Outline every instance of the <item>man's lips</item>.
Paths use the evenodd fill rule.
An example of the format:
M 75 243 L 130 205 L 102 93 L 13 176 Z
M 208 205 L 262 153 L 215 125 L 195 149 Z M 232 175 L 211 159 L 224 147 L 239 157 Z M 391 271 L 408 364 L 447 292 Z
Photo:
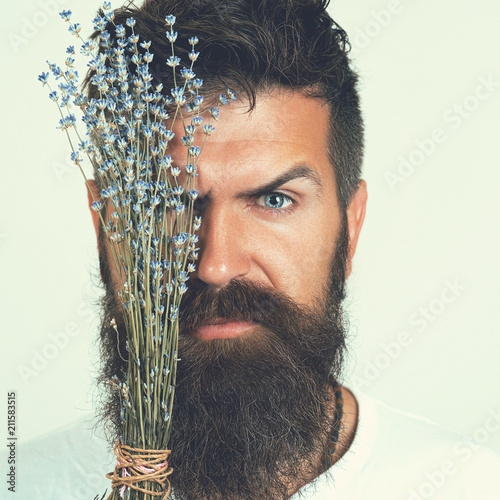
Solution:
M 192 332 L 192 336 L 202 340 L 223 339 L 233 338 L 242 335 L 252 328 L 258 325 L 251 321 L 235 320 L 237 321 L 229 321 L 225 319 L 217 319 L 214 324 L 202 326 Z

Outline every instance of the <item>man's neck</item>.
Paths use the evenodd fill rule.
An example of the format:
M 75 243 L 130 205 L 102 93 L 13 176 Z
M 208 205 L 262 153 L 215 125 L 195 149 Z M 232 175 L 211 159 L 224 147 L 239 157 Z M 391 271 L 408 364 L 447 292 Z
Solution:
M 338 445 L 332 458 L 332 464 L 334 464 L 339 460 L 340 460 L 350 447 L 354 439 L 357 427 L 359 409 L 357 401 L 353 393 L 345 387 L 342 387 L 343 405 L 343 413 L 341 429 L 341 438 L 339 441 Z
M 358 403 L 353 393 L 348 389 L 344 387 L 341 387 L 343 402 L 343 414 L 341 422 L 340 435 L 335 451 L 331 459 L 331 463 L 334 464 L 340 460 L 343 457 L 350 447 L 354 439 L 357 428 L 358 420 Z M 290 496 L 294 494 L 307 484 L 315 480 L 319 476 L 317 476 L 298 486 L 295 486 Z

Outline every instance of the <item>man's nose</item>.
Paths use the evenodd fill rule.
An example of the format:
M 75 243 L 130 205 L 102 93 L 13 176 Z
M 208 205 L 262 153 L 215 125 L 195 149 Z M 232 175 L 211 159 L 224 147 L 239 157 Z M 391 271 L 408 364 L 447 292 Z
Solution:
M 198 279 L 209 285 L 216 287 L 223 288 L 234 278 L 240 278 L 246 275 L 250 269 L 250 258 L 246 250 L 243 221 L 230 207 L 223 208 L 212 205 L 203 212 L 201 226 L 198 232 L 199 239 L 198 243 L 199 251 L 199 257 L 196 263 L 196 270 L 191 275 L 194 282 Z

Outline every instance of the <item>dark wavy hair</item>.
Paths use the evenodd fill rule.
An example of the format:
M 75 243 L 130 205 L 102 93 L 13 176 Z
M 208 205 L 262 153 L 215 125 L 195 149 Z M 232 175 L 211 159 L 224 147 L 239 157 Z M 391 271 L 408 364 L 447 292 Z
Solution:
M 163 83 L 165 95 L 173 85 L 171 69 L 164 63 L 171 55 L 171 46 L 165 35 L 165 16 L 176 15 L 175 31 L 179 33 L 176 44 L 176 54 L 185 62 L 190 48 L 186 39 L 196 35 L 200 41 L 196 48 L 200 52 L 200 57 L 195 65 L 196 76 L 204 80 L 203 91 L 206 100 L 230 88 L 248 99 L 249 110 L 253 109 L 258 94 L 280 86 L 326 101 L 331 113 L 329 145 L 329 154 L 336 177 L 340 208 L 345 210 L 360 180 L 363 154 L 363 124 L 356 85 L 358 77 L 349 64 L 348 53 L 350 49 L 347 34 L 330 16 L 326 10 L 329 0 L 145 0 L 142 6 L 129 5 L 115 10 L 114 25 L 126 25 L 126 19 L 132 17 L 137 21 L 133 31 L 143 40 L 152 42 L 150 51 L 155 55 L 150 67 L 154 84 Z M 90 71 L 86 80 L 90 97 L 97 97 L 96 90 L 90 82 L 92 75 Z M 113 39 L 115 32 L 113 25 L 108 24 L 107 29 Z

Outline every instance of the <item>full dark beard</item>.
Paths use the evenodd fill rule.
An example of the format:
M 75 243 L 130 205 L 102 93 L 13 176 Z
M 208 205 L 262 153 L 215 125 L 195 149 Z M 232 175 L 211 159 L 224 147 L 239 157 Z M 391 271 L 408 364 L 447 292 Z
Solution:
M 173 426 L 169 447 L 172 451 L 169 462 L 175 470 L 170 477 L 175 498 L 190 500 L 212 499 L 223 500 L 286 499 L 298 488 L 320 474 L 327 454 L 329 434 L 336 417 L 329 379 L 340 377 L 345 346 L 346 329 L 343 322 L 341 303 L 344 297 L 345 271 L 348 253 L 347 225 L 344 219 L 340 232 L 328 279 L 309 308 L 298 304 L 285 294 L 244 279 L 234 280 L 218 292 L 209 286 L 190 286 L 182 300 L 180 311 L 179 360 L 173 414 Z M 111 282 L 108 263 L 101 252 L 101 275 L 106 288 L 101 329 L 102 370 L 99 382 L 106 382 L 116 373 L 121 379 L 127 368 L 117 349 L 117 334 L 108 324 L 115 317 L 120 333 L 119 348 L 122 356 L 126 353 L 124 323 Z M 199 326 L 212 323 L 218 317 L 254 321 L 259 326 L 242 337 L 204 341 L 188 335 Z M 111 441 L 118 435 L 120 403 L 111 392 L 102 407 L 101 416 L 113 429 Z

